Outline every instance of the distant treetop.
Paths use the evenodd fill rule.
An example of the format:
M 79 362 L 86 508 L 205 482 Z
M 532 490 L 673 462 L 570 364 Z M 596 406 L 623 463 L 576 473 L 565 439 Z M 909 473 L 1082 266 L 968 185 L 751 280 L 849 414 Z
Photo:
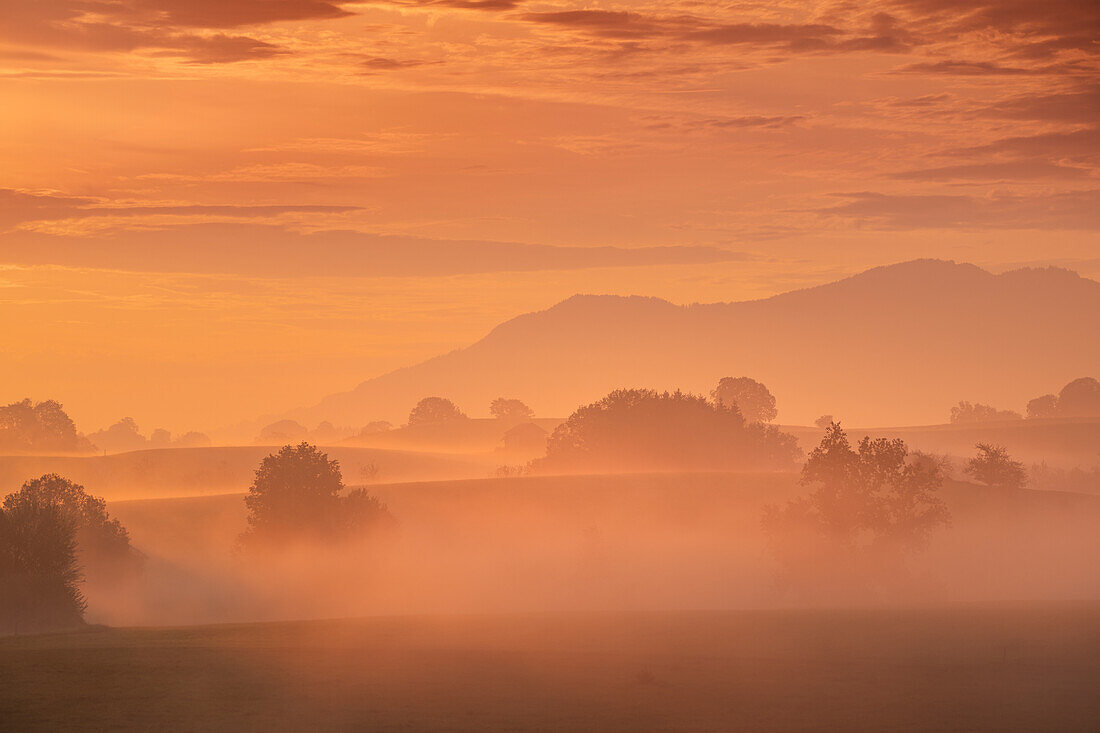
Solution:
M 800 452 L 794 437 L 769 426 L 747 424 L 736 407 L 679 391 L 672 393 L 641 389 L 621 389 L 611 393 L 600 401 L 581 407 L 553 432 L 548 442 L 546 456 L 532 463 L 535 470 L 622 470 L 779 469 L 792 467 Z
M 534 411 L 528 406 L 520 400 L 498 397 L 490 405 L 490 412 L 491 416 L 499 420 L 510 422 L 522 422 L 531 420 L 534 416 Z
M 468 419 L 466 415 L 449 399 L 438 397 L 427 397 L 420 400 L 410 413 L 408 422 L 409 426 L 445 423 L 456 420 Z
M 973 423 L 1012 420 L 1020 420 L 1024 417 L 1013 410 L 1002 410 L 979 403 L 971 403 L 967 401 L 960 401 L 957 406 L 952 407 L 950 415 L 950 422 L 954 424 Z
M 1065 385 L 1058 395 L 1049 394 L 1038 397 L 1030 401 L 1027 406 L 1027 418 L 1084 417 L 1100 417 L 1100 383 L 1094 377 L 1081 377 Z
M 59 402 L 52 400 L 34 403 L 27 399 L 0 407 L 0 451 L 20 453 L 35 452 L 89 452 L 93 447 L 88 440 L 78 434 L 74 423 L 66 413 Z
M 736 406 L 747 422 L 769 422 L 777 417 L 776 399 L 764 384 L 748 377 L 723 377 L 711 394 L 713 400 L 727 406 Z

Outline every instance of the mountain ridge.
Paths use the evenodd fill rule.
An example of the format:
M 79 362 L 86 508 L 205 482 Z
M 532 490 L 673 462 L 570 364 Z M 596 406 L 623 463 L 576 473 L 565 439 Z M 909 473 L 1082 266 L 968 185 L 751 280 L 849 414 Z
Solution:
M 745 374 L 764 381 L 778 397 L 781 421 L 808 420 L 823 412 L 839 413 L 863 423 L 944 422 L 949 406 L 961 399 L 988 402 L 1020 410 L 1028 398 L 1057 389 L 1071 379 L 1096 370 L 1100 357 L 1094 334 L 1100 332 L 1100 284 L 1063 268 L 1023 268 L 995 274 L 968 263 L 922 259 L 873 268 L 836 281 L 755 300 L 680 305 L 650 296 L 576 294 L 547 308 L 504 320 L 473 344 L 382 375 L 283 416 L 311 424 L 323 420 L 354 425 L 378 418 L 401 420 L 419 397 L 435 394 L 450 397 L 471 414 L 483 414 L 493 396 L 514 396 L 529 402 L 539 414 L 565 414 L 617 387 L 630 386 L 707 391 L 721 376 Z

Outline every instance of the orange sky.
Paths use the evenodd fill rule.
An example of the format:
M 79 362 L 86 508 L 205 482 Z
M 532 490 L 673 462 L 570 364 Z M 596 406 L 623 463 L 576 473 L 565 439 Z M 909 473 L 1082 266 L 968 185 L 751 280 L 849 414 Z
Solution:
M 87 432 L 131 414 L 143 428 L 206 429 L 311 402 L 379 373 L 469 343 L 501 320 L 581 292 L 639 293 L 683 302 L 750 299 L 916 256 L 967 260 L 997 271 L 1021 263 L 1055 263 L 1100 276 L 1100 83 L 1097 71 L 1100 6 L 1092 0 L 895 0 L 891 2 L 530 2 L 526 0 L 398 0 L 363 3 L 328 0 L 0 0 L 0 320 L 4 335 L 0 400 L 59 398 Z

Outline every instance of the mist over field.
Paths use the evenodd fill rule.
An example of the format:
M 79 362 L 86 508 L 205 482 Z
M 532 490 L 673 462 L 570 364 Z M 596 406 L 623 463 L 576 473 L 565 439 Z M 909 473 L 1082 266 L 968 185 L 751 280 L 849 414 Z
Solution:
M 1097 733 L 1100 723 L 1100 6 L 1096 0 L 826 0 L 755 3 L 696 0 L 0 0 L 0 731 L 505 731 Z

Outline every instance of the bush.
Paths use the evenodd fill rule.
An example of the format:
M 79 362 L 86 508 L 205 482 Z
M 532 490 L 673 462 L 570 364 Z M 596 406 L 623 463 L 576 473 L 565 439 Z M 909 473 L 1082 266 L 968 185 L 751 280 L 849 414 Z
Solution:
M 1011 459 L 1005 447 L 982 443 L 976 444 L 978 454 L 967 462 L 963 470 L 965 474 L 969 475 L 979 482 L 989 486 L 1008 489 L 1021 489 L 1027 484 L 1027 474 L 1022 463 Z

